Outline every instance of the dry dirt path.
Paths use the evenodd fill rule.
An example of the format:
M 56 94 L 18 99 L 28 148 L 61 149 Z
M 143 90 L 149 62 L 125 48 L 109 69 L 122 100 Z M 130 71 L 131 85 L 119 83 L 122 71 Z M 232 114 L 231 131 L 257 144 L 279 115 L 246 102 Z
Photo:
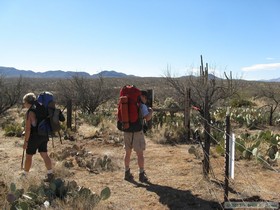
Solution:
M 135 182 L 128 182 L 123 180 L 124 173 L 123 170 L 123 156 L 124 152 L 122 146 L 114 147 L 94 142 L 88 143 L 86 147 L 93 153 L 103 155 L 105 154 L 111 157 L 114 162 L 119 166 L 119 170 L 112 172 L 104 172 L 98 175 L 93 175 L 80 170 L 76 172 L 73 178 L 81 183 L 81 185 L 90 187 L 98 192 L 105 186 L 109 186 L 112 192 L 112 194 L 109 200 L 100 204 L 99 208 L 110 209 L 210 209 L 218 205 L 211 201 L 203 199 L 192 193 L 192 188 L 196 188 L 196 184 L 199 184 L 199 176 L 196 176 L 195 173 L 200 174 L 200 161 L 193 158 L 188 152 L 188 146 L 165 146 L 159 145 L 147 140 L 147 149 L 145 153 L 145 168 L 150 180 L 150 184 L 143 184 L 138 181 L 138 171 L 136 154 L 132 153 L 131 170 L 135 178 Z M 192 178 L 188 177 L 190 174 Z
M 128 182 L 123 180 L 123 157 L 124 151 L 121 145 L 115 145 L 98 140 L 83 140 L 76 142 L 64 141 L 62 146 L 56 138 L 54 149 L 49 142 L 50 152 L 57 153 L 67 147 L 71 147 L 75 144 L 86 149 L 89 152 L 97 156 L 109 156 L 114 164 L 115 171 L 103 171 L 99 174 L 91 173 L 84 168 L 79 167 L 73 160 L 75 166 L 69 169 L 62 167 L 60 161 L 54 161 L 56 175 L 68 180 L 74 180 L 81 186 L 88 187 L 93 191 L 99 193 L 107 185 L 111 190 L 111 197 L 107 200 L 100 203 L 96 209 L 112 209 L 116 210 L 135 209 L 158 209 L 162 210 L 167 209 L 218 209 L 220 206 L 219 202 L 223 202 L 223 190 L 219 182 L 223 182 L 223 157 L 213 158 L 212 165 L 216 175 L 215 180 L 207 180 L 202 177 L 202 170 L 201 159 L 196 159 L 193 155 L 188 153 L 189 145 L 182 145 L 172 146 L 155 144 L 147 138 L 147 149 L 145 152 L 145 168 L 150 180 L 150 184 L 143 184 L 138 181 L 138 172 L 136 154 L 132 153 L 131 166 L 131 170 L 135 177 L 135 182 Z M 245 162 L 239 162 L 239 167 L 250 168 L 251 176 L 253 176 L 253 183 L 260 187 L 259 192 L 254 192 L 250 193 L 244 189 L 245 182 L 241 173 L 237 174 L 237 179 L 242 180 L 233 185 L 242 197 L 246 198 L 253 195 L 257 195 L 272 201 L 280 201 L 279 175 L 268 170 L 262 169 L 259 166 Z M 12 181 L 21 184 L 19 177 L 22 152 L 21 143 L 19 138 L 5 138 L 1 137 L 0 152 L 0 162 L 1 166 L 0 181 L 8 182 Z M 38 154 L 34 158 L 32 169 L 30 173 L 31 180 L 38 180 L 38 183 L 43 178 L 45 171 L 44 165 Z M 230 198 L 236 197 L 236 193 L 232 192 Z M 264 177 L 270 180 L 263 180 Z

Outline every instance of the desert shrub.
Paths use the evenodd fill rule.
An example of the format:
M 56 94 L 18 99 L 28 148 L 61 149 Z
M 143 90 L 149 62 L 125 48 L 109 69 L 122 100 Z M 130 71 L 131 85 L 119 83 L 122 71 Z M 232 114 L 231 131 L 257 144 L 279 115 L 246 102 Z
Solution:
M 175 113 L 177 113 L 178 112 L 180 108 L 178 103 L 172 98 L 171 97 L 167 97 L 164 102 L 163 108 L 164 106 L 164 108 L 168 108 L 170 109 L 169 113 L 171 118 L 172 121 L 175 115 Z
M 175 131 L 175 135 L 177 139 L 177 142 L 180 143 L 188 143 L 187 140 L 187 129 L 183 126 L 178 127 Z
M 91 78 L 81 77 L 75 74 L 71 79 L 67 80 L 62 80 L 59 84 L 59 91 L 62 99 L 62 103 L 66 104 L 66 102 L 70 99 L 74 100 L 76 104 L 81 110 L 84 113 L 91 114 L 95 112 L 100 106 L 106 103 L 113 98 L 117 94 L 113 87 L 108 83 L 108 81 L 101 76 L 98 78 Z
M 182 144 L 190 143 L 191 142 L 187 142 L 187 131 L 185 127 L 183 126 L 165 125 L 163 127 L 158 130 L 159 129 L 154 129 L 153 132 L 148 133 L 149 137 L 155 142 L 161 144 L 167 144 L 171 145 Z
M 81 116 L 85 121 L 87 123 L 90 125 L 94 126 L 98 126 L 101 123 L 102 119 L 102 115 L 98 113 L 95 113 L 91 114 L 81 114 Z
M 212 129 L 211 132 L 211 140 L 213 144 L 217 144 L 221 143 L 225 141 L 225 137 L 224 132 L 219 131 L 221 130 Z
M 23 129 L 22 131 L 22 126 L 19 124 L 15 123 L 12 123 L 4 125 L 4 135 L 7 136 L 12 136 L 21 137 L 22 133 Z
M 1 97 L 0 102 L 0 114 L 2 114 L 9 110 L 11 108 L 18 103 L 19 99 L 21 99 L 22 92 L 24 91 L 24 83 L 22 77 L 16 78 L 18 79 L 13 78 L 9 79 L 6 78 L 2 75 L 0 75 L 0 93 Z
M 230 101 L 230 106 L 234 108 L 247 107 L 257 106 L 256 105 L 256 104 L 246 99 L 243 99 L 235 98 Z
M 215 145 L 215 150 L 219 155 L 223 156 L 225 153 L 225 145 L 224 141 L 221 141 L 220 144 Z
M 163 111 L 156 111 L 158 112 L 154 112 L 153 115 L 152 123 L 154 128 L 162 127 L 165 122 L 166 124 L 166 113 Z
M 182 126 L 184 123 L 184 116 L 179 114 L 174 114 L 173 116 L 171 115 L 167 115 L 165 119 L 165 123 L 169 126 L 174 127 L 174 128 Z

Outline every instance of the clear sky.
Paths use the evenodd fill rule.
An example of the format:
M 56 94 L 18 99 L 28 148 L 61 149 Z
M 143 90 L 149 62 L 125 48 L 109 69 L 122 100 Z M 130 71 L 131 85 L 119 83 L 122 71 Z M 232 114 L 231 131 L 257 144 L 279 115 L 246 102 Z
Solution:
M 250 80 L 280 78 L 280 0 L 0 0 L 0 66 L 13 67 L 22 70 L 32 70 L 36 72 L 42 72 L 50 70 L 77 71 L 82 71 L 95 74 L 104 70 L 111 70 L 139 76 L 150 76 L 159 77 L 164 75 L 167 69 L 171 70 L 172 74 L 178 76 L 188 75 L 200 66 L 200 55 L 203 55 L 204 61 L 208 63 L 212 72 L 219 76 L 226 72 L 232 71 L 234 78 L 240 78 Z

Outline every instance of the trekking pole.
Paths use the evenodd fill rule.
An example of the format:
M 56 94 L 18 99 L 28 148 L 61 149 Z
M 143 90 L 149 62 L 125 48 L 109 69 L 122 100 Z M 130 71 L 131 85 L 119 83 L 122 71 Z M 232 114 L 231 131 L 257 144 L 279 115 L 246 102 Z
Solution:
M 61 110 L 63 113 L 66 108 L 67 108 L 67 104 L 63 109 L 64 110 Z
M 61 144 L 62 144 L 62 140 L 60 132 L 58 131 L 59 136 Z
M 22 159 L 21 164 L 21 168 L 23 171 L 23 164 L 24 160 L 25 150 L 23 149 Z
M 54 140 L 52 135 L 52 145 L 54 149 Z

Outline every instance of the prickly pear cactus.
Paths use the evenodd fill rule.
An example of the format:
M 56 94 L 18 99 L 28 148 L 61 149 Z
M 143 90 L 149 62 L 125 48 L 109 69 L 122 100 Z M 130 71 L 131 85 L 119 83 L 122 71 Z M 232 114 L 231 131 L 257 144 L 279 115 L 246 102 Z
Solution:
M 105 200 L 109 198 L 111 194 L 110 190 L 107 186 L 102 190 L 100 195 L 93 192 L 88 188 L 83 187 L 79 187 L 75 181 L 71 181 L 66 183 L 63 179 L 58 178 L 49 183 L 50 184 L 43 183 L 39 186 L 31 185 L 25 193 L 23 189 L 17 189 L 15 184 L 11 183 L 9 192 L 6 196 L 10 209 L 14 210 L 18 209 L 22 210 L 39 209 L 43 206 L 47 208 L 51 206 L 55 203 L 54 200 L 57 199 L 66 200 L 65 204 L 77 209 L 91 209 L 95 207 L 101 200 Z M 76 206 L 77 203 L 80 206 Z M 65 199 L 67 196 L 67 200 Z
M 110 188 L 108 187 L 104 188 L 101 192 L 101 195 L 100 196 L 102 200 L 105 200 L 109 198 L 111 194 Z

